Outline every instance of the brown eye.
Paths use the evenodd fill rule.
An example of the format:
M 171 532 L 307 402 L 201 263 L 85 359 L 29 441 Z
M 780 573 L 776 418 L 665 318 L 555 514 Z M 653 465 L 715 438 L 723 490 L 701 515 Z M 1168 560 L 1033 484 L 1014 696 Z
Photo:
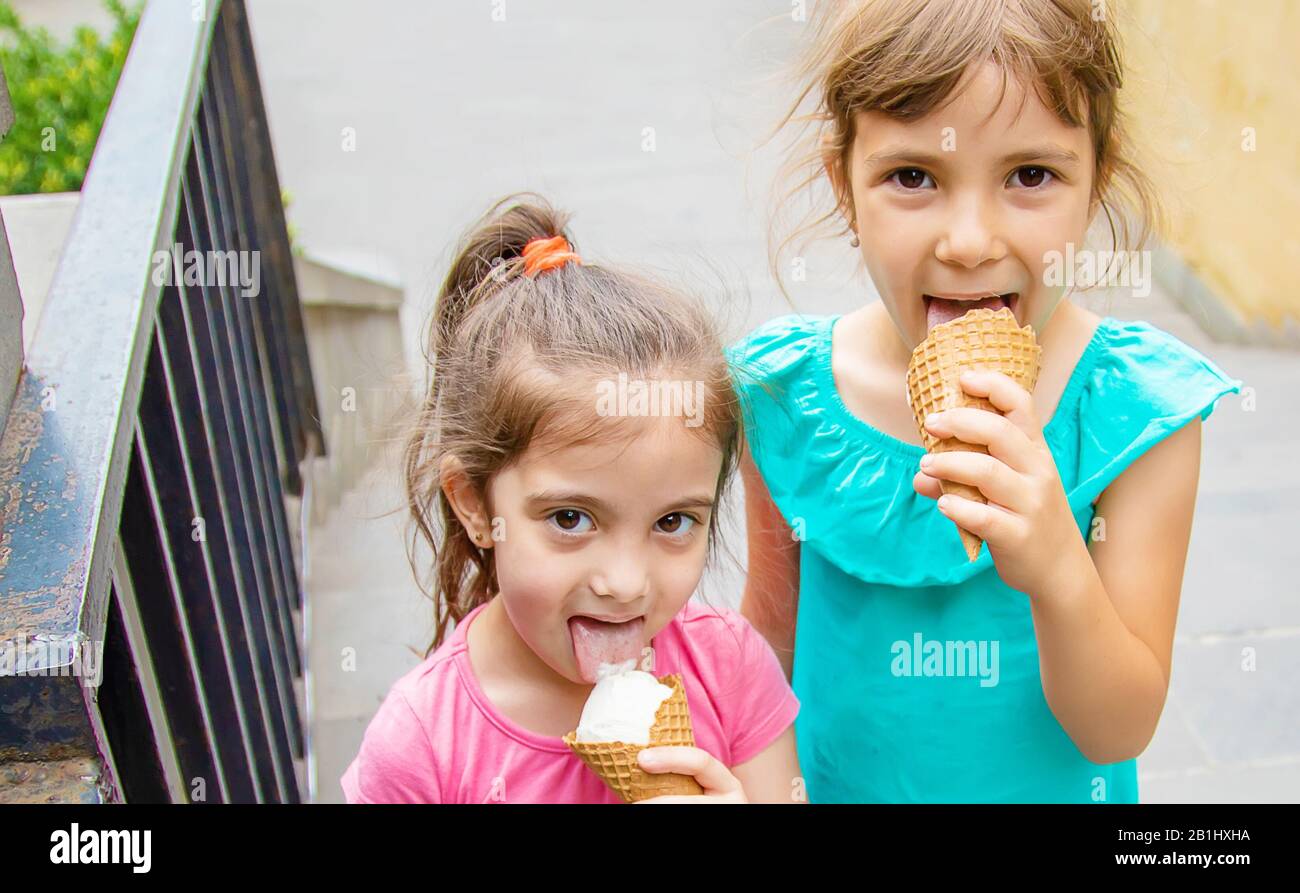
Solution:
M 697 521 L 693 518 L 681 513 L 670 513 L 659 520 L 658 524 L 663 532 L 677 536 L 681 536 L 690 531 Z
M 918 169 L 901 169 L 894 174 L 900 186 L 906 189 L 913 190 L 918 189 L 923 187 L 928 176 L 925 172 Z
M 589 520 L 583 511 L 569 509 L 555 511 L 550 517 L 556 527 L 562 531 L 576 533 L 585 532 L 591 527 L 582 527 L 578 526 L 585 520 Z
M 1013 176 L 1018 185 L 1027 188 L 1036 188 L 1042 185 L 1050 174 L 1047 170 L 1037 167 L 1028 166 L 1017 169 Z

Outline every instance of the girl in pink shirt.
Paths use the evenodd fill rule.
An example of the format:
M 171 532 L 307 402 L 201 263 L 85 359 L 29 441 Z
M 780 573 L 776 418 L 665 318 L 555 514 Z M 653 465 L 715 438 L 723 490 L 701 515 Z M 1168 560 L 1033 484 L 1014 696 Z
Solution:
M 572 249 L 563 216 L 537 196 L 512 196 L 498 202 L 465 236 L 437 300 L 430 337 L 432 382 L 404 454 L 407 497 L 418 532 L 432 548 L 436 631 L 425 659 L 392 686 L 341 781 L 348 802 L 510 803 L 621 803 L 561 740 L 576 727 L 600 665 L 636 658 L 657 676 L 680 673 L 690 708 L 696 747 L 656 747 L 640 752 L 643 770 L 693 775 L 704 794 L 642 801 L 805 802 L 792 727 L 800 706 L 771 647 L 738 613 L 689 603 L 714 545 L 719 506 L 738 457 L 742 425 L 722 346 L 709 315 L 692 301 L 643 276 L 583 261 Z

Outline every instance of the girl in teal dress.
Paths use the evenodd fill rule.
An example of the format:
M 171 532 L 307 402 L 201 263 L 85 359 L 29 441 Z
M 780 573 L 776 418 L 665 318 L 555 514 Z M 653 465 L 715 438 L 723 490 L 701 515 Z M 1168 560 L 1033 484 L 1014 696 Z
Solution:
M 824 175 L 836 205 L 823 220 L 844 224 L 881 298 L 846 315 L 788 315 L 766 322 L 728 350 L 745 418 L 749 571 L 742 611 L 781 656 L 802 706 L 795 733 L 810 802 L 1138 802 L 1136 759 L 1154 735 L 1168 688 L 1173 637 L 1199 473 L 1200 429 L 1219 397 L 1242 387 L 1203 355 L 1151 324 L 1095 316 L 1069 300 L 1070 291 L 1100 283 L 1144 294 L 1143 254 L 1101 254 L 1084 245 L 1090 223 L 1109 220 L 1113 251 L 1141 245 L 1159 217 L 1150 183 L 1133 163 L 1117 100 L 1121 76 L 1113 23 L 1087 0 L 1029 5 L 991 0 L 877 0 L 825 5 L 816 12 L 801 73 L 819 104 L 808 139 L 804 187 Z M 933 326 L 975 307 L 1008 307 L 1044 348 L 1033 394 L 999 373 L 972 374 L 961 385 L 998 409 L 951 409 L 926 423 L 932 432 L 988 449 L 926 455 L 906 400 L 905 373 L 912 350 Z M 940 493 L 941 479 L 976 486 L 988 504 Z M 967 559 L 957 525 L 985 540 L 976 560 Z

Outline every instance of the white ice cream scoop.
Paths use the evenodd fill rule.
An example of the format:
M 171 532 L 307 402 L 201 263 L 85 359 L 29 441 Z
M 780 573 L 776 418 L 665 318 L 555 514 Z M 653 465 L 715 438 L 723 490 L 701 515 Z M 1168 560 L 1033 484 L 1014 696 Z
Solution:
M 628 668 L 627 664 L 602 666 L 602 674 L 587 699 L 576 733 L 576 740 L 580 742 L 620 742 L 631 744 L 650 745 L 650 729 L 654 725 L 659 707 L 673 692 L 672 688 L 662 684 L 650 673 Z

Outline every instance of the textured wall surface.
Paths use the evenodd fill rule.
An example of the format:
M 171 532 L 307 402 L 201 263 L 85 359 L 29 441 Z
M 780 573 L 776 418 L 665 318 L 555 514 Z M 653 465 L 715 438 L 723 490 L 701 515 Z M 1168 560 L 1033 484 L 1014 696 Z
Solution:
M 1129 0 L 1120 6 L 1111 1 L 1121 17 L 1130 76 L 1125 88 L 1138 138 L 1149 147 L 1152 171 L 1170 210 L 1169 242 L 1212 290 L 1250 321 L 1280 326 L 1284 315 L 1300 319 L 1300 301 L 1288 272 L 1300 266 L 1300 147 L 1300 119 L 1296 114 L 1295 89 L 1300 77 L 1300 3 L 1290 0 Z

